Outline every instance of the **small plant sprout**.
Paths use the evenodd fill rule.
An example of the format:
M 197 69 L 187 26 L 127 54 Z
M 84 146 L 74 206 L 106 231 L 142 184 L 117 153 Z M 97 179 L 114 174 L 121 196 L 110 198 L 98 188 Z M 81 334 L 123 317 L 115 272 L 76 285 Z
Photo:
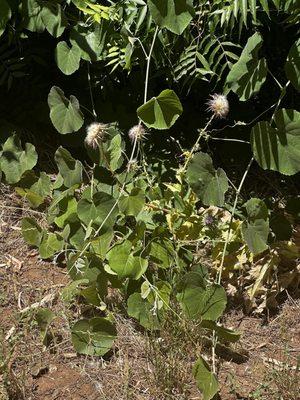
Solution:
M 86 132 L 87 132 L 85 140 L 86 145 L 94 149 L 96 149 L 99 145 L 99 143 L 103 141 L 106 135 L 107 131 L 107 124 L 105 124 L 97 122 L 93 122 L 87 127 Z
M 208 104 L 208 110 L 212 112 L 216 118 L 226 118 L 229 112 L 229 103 L 226 96 L 225 95 L 217 94 L 213 94 L 207 104 Z
M 134 141 L 140 142 L 146 138 L 147 133 L 144 127 L 140 124 L 134 126 L 129 130 L 128 135 L 131 141 L 132 142 L 136 142 Z

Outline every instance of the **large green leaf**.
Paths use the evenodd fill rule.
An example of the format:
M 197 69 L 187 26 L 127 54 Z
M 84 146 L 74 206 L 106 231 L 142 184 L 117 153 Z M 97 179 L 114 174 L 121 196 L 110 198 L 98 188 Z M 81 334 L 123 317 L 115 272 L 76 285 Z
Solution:
M 298 39 L 291 48 L 289 53 L 285 67 L 285 71 L 288 78 L 299 92 L 300 88 L 300 39 Z
M 144 193 L 141 189 L 137 188 L 133 188 L 130 193 L 129 195 L 123 196 L 121 198 L 119 202 L 119 207 L 121 212 L 125 214 L 127 216 L 137 216 L 142 209 L 143 209 L 145 202 L 145 197 Z
M 207 284 L 203 276 L 202 270 L 196 268 L 195 270 L 186 274 L 183 278 L 178 287 L 178 291 L 177 298 L 187 317 L 191 319 L 216 320 L 222 315 L 225 309 L 227 301 L 225 290 L 222 286 L 215 284 Z
M 199 388 L 203 396 L 203 400 L 212 400 L 219 390 L 218 382 L 216 376 L 211 372 L 209 367 L 206 361 L 201 357 L 200 357 L 195 364 L 193 368 L 193 375 L 196 380 L 198 388 Z
M 243 222 L 242 227 L 242 231 L 243 237 L 249 248 L 254 255 L 258 254 L 262 252 L 268 248 L 267 242 L 269 233 L 269 229 L 268 210 L 264 202 L 259 199 L 253 198 L 244 204 L 247 211 L 248 216 L 247 220 Z
M 75 222 L 77 217 L 77 202 L 75 198 L 73 197 L 66 197 L 59 203 L 58 208 L 59 206 L 59 212 L 54 221 L 58 227 L 63 228 L 64 228 L 67 223 L 70 222 Z
M 21 224 L 22 234 L 26 242 L 30 245 L 36 246 L 38 247 L 42 239 L 42 230 L 40 226 L 38 224 L 35 219 L 29 217 L 25 217 L 24 219 L 23 217 Z
M 40 206 L 44 202 L 46 197 L 51 194 L 51 182 L 50 177 L 45 172 L 41 172 L 39 177 L 31 170 L 24 172 L 21 179 L 18 183 L 18 187 L 15 189 L 18 194 L 26 199 L 29 203 L 32 208 L 36 208 Z
M 60 174 L 63 178 L 64 185 L 68 188 L 72 188 L 71 187 L 82 182 L 82 165 L 80 161 L 74 159 L 69 152 L 69 151 L 60 146 L 55 153 L 55 161 L 58 167 Z
M 100 58 L 106 42 L 106 37 L 109 32 L 108 22 L 102 20 L 101 24 L 93 24 L 89 29 L 85 26 L 82 26 L 78 24 L 71 29 L 70 34 L 70 41 L 73 46 L 77 46 L 80 50 L 81 58 L 87 61 L 98 61 Z
M 61 36 L 65 29 L 67 25 L 67 21 L 65 17 L 64 13 L 60 4 L 49 4 L 48 2 L 47 6 L 43 7 L 42 6 L 41 15 L 41 19 L 47 30 L 52 36 L 57 37 Z
M 154 311 L 153 306 L 147 299 L 143 299 L 140 293 L 135 293 L 128 297 L 127 305 L 128 305 L 127 311 L 128 315 L 134 318 L 139 321 L 139 322 L 144 328 L 156 330 L 160 328 L 160 318 L 162 311 L 158 310 Z
M 47 259 L 52 257 L 58 252 L 62 250 L 64 243 L 63 239 L 55 233 L 50 232 L 50 233 L 46 232 L 45 231 L 41 242 L 39 248 L 39 252 L 42 259 Z
M 23 151 L 20 140 L 15 134 L 7 139 L 3 146 L 2 153 L 0 153 L 0 170 L 5 174 L 5 178 L 8 183 L 13 184 L 19 182 L 24 172 L 32 169 L 36 165 L 38 157 L 35 148 L 32 144 L 26 143 Z
M 228 188 L 228 182 L 226 174 L 223 169 L 220 168 L 216 170 L 214 169 L 211 157 L 205 153 L 200 152 L 195 154 L 190 163 L 187 170 L 187 180 L 194 191 L 205 205 L 209 205 L 222 206 L 224 203 L 224 196 Z
M 261 35 L 257 32 L 250 37 L 238 61 L 233 66 L 227 77 L 226 84 L 226 88 L 236 93 L 241 101 L 246 101 L 253 95 L 259 91 L 266 78 L 267 72 L 267 67 L 265 58 L 259 59 L 259 51 L 263 42 Z
M 144 104 L 138 108 L 137 112 L 138 116 L 144 123 L 148 127 L 164 130 L 170 128 L 176 121 L 183 111 L 182 106 L 178 97 L 174 91 L 168 89 L 163 91 L 156 97 L 154 97 Z
M 132 248 L 132 243 L 126 239 L 124 242 L 118 243 L 111 249 L 107 255 L 107 259 L 109 263 L 109 266 L 113 271 L 117 273 L 119 278 L 125 278 L 129 277 L 133 279 L 139 279 L 145 272 L 147 268 L 148 264 L 146 259 L 134 254 L 134 250 Z
M 115 339 L 116 339 L 117 333 L 115 326 L 108 320 L 104 318 L 98 317 L 88 319 L 83 319 L 76 322 L 73 326 L 71 330 L 72 340 L 73 345 L 76 351 L 81 354 L 96 356 L 102 356 L 106 354 L 111 348 Z
M 110 195 L 106 193 L 102 192 L 98 192 L 94 194 L 94 195 L 92 200 L 88 199 L 81 199 L 78 203 L 77 210 L 79 218 L 87 225 L 93 223 L 99 225 L 105 224 L 105 226 L 109 227 L 114 225 L 116 217 L 118 213 L 118 208 L 116 205 L 116 200 Z
M 5 29 L 7 23 L 11 17 L 11 10 L 6 0 L 1 0 L 0 3 L 0 36 L 2 35 Z
M 69 47 L 66 42 L 62 41 L 57 44 L 55 55 L 57 64 L 57 65 L 62 72 L 66 75 L 70 75 L 74 73 L 75 71 L 79 69 L 80 61 L 80 53 L 81 55 L 80 49 L 76 46 Z
M 54 126 L 61 134 L 65 134 L 75 132 L 79 130 L 83 124 L 84 120 L 80 108 L 79 102 L 75 96 L 71 95 L 69 100 L 64 96 L 64 92 L 58 87 L 53 86 L 50 91 L 48 97 L 48 103 L 50 110 L 50 117 L 52 122 Z
M 270 169 L 286 175 L 293 175 L 300 171 L 300 113 L 294 110 L 288 109 L 281 109 L 276 112 L 272 125 L 266 121 L 258 122 L 253 128 L 251 134 L 251 144 L 255 159 L 263 169 Z
M 185 30 L 191 21 L 194 14 L 193 4 L 193 0 L 148 0 L 148 6 L 151 14 L 153 18 L 157 25 L 161 27 L 165 27 L 172 32 L 179 35 Z

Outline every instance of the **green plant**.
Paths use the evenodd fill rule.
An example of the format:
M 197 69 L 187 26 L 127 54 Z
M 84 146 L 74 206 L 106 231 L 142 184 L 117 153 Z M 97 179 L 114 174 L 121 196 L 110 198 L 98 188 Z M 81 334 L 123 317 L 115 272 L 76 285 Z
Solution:
M 55 61 L 60 71 L 67 76 L 87 68 L 88 88 L 92 110 L 82 106 L 73 94 L 69 97 L 57 86 L 52 87 L 48 96 L 50 118 L 56 130 L 63 135 L 74 133 L 80 137 L 80 128 L 93 116 L 94 122 L 88 126 L 85 147 L 91 165 L 87 166 L 61 145 L 56 151 L 54 157 L 58 172 L 54 181 L 45 173 L 32 171 L 38 161 L 34 145 L 26 144 L 24 149 L 15 136 L 9 137 L 2 146 L 0 166 L 5 181 L 15 186 L 18 194 L 28 199 L 33 208 L 44 207 L 48 226 L 40 226 L 33 217 L 23 218 L 22 231 L 27 243 L 38 248 L 41 258 L 64 259 L 72 282 L 63 292 L 63 298 L 78 297 L 93 310 L 70 327 L 74 348 L 81 354 L 102 356 L 109 351 L 116 336 L 113 313 L 105 302 L 109 289 L 121 292 L 129 316 L 135 318 L 144 329 L 152 331 L 160 330 L 167 314 L 172 313 L 186 323 L 191 320 L 210 334 L 212 345 L 212 369 L 198 350 L 193 374 L 205 400 L 211 399 L 218 393 L 217 370 L 215 350 L 219 341 L 227 345 L 239 339 L 239 333 L 223 327 L 220 321 L 227 304 L 227 295 L 221 281 L 231 282 L 246 264 L 255 263 L 249 276 L 254 275 L 247 288 L 252 302 L 267 282 L 272 293 L 272 272 L 279 266 L 280 252 L 291 253 L 290 258 L 296 259 L 300 252 L 289 243 L 292 232 L 291 222 L 275 207 L 254 196 L 246 202 L 240 195 L 255 160 L 263 170 L 269 169 L 290 176 L 300 172 L 300 117 L 296 109 L 280 107 L 290 85 L 299 90 L 299 73 L 297 63 L 299 56 L 298 40 L 292 47 L 285 61 L 284 85 L 272 73 L 266 57 L 261 53 L 264 43 L 263 35 L 254 29 L 247 36 L 241 54 L 237 55 L 228 49 L 233 48 L 239 52 L 241 45 L 233 32 L 238 22 L 239 37 L 250 20 L 257 27 L 261 18 L 270 18 L 271 6 L 284 15 L 287 7 L 278 1 L 268 1 L 202 2 L 194 6 L 192 1 L 182 1 L 179 8 L 174 0 L 160 1 L 127 0 L 107 6 L 90 1 L 46 2 L 29 0 L 22 3 L 22 13 L 15 9 L 14 17 L 21 16 L 26 31 L 39 32 L 46 30 L 56 39 L 64 35 L 55 46 Z M 147 153 L 145 139 L 155 134 L 163 136 L 176 122 L 183 113 L 183 105 L 173 89 L 158 90 L 150 100 L 151 77 L 156 68 L 164 69 L 170 61 L 171 65 L 167 74 L 173 82 L 187 76 L 191 88 L 197 79 L 220 87 L 225 94 L 235 93 L 241 102 L 247 101 L 262 90 L 268 79 L 275 81 L 278 98 L 263 114 L 271 111 L 263 122 L 259 114 L 250 124 L 251 128 L 250 141 L 232 139 L 250 147 L 250 160 L 236 187 L 223 168 L 215 169 L 212 158 L 202 150 L 214 140 L 231 140 L 213 135 L 212 124 L 228 115 L 229 105 L 225 95 L 214 95 L 208 105 L 213 114 L 199 134 L 191 150 L 183 152 L 183 160 L 174 163 L 170 170 L 163 164 L 158 166 Z M 116 122 L 107 124 L 98 121 L 93 93 L 97 72 L 91 74 L 90 63 L 102 66 L 100 71 L 118 80 L 118 70 L 123 69 L 130 73 L 140 64 L 145 71 L 142 91 L 138 94 L 137 120 L 127 139 Z M 211 244 L 212 268 L 206 268 L 198 254 L 201 245 Z M 290 284 L 277 274 L 277 294 Z M 285 243 L 276 240 L 283 224 L 287 225 Z M 173 57 L 177 47 L 181 55 L 174 64 L 167 54 Z M 206 25 L 203 39 L 193 33 L 200 33 L 200 22 Z M 290 211 L 289 219 L 295 218 L 295 211 Z M 4 20 L 6 24 L 10 19 L 10 13 Z M 213 40 L 208 39 L 215 28 Z M 160 49 L 167 55 L 161 58 Z M 130 155 L 124 150 L 130 146 Z

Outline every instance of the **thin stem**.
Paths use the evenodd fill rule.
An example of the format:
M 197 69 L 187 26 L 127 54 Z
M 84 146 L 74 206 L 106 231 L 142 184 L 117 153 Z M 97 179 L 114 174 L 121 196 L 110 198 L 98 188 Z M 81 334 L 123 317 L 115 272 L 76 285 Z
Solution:
M 124 190 L 127 183 L 127 179 L 135 153 L 138 141 L 136 136 L 135 138 L 132 150 L 131 155 L 128 162 L 125 176 L 124 181 L 121 188 L 118 196 L 114 204 L 95 233 L 93 236 L 96 237 L 100 232 L 104 225 L 112 214 L 119 202 Z M 147 60 L 146 75 L 145 80 L 144 99 L 144 103 L 146 103 L 147 99 L 148 86 L 149 76 L 151 57 L 153 50 L 158 31 L 158 26 L 156 28 L 153 39 Z M 88 242 L 81 251 L 77 258 L 80 258 L 89 247 L 91 242 Z M 92 105 L 94 107 L 94 103 L 92 99 L 92 93 L 90 89 Z M 141 120 L 139 123 L 141 124 Z
M 149 53 L 147 57 L 147 62 L 146 71 L 145 82 L 144 99 L 144 103 L 148 102 L 147 101 L 148 89 L 149 78 L 150 66 L 151 58 L 154 47 L 154 46 L 159 28 L 158 25 L 155 30 L 155 31 L 150 49 Z
M 250 142 L 248 141 L 246 141 L 238 139 L 225 138 L 221 138 L 211 137 L 210 135 L 209 139 L 218 141 L 233 142 L 237 142 L 246 144 L 250 145 Z
M 235 214 L 236 209 L 239 196 L 244 183 L 247 176 L 254 160 L 254 157 L 252 157 L 246 169 L 242 178 L 239 186 L 236 193 L 234 204 L 232 209 L 231 214 L 228 231 L 223 250 L 222 255 L 221 262 L 218 273 L 217 278 L 217 283 L 220 284 L 221 282 L 222 275 L 225 257 L 231 233 L 233 219 Z
M 182 170 L 181 169 L 181 173 L 184 173 L 195 151 L 196 151 L 200 140 L 203 135 L 204 131 L 205 133 L 207 129 L 211 123 L 214 117 L 214 115 L 212 115 L 212 116 L 204 128 L 200 130 L 199 136 L 198 137 L 193 147 L 186 160 Z
M 91 101 L 92 108 L 92 112 L 95 120 L 97 120 L 97 114 L 95 108 L 94 100 L 93 97 L 91 81 L 90 70 L 90 66 L 89 62 L 87 62 L 87 66 L 88 72 L 87 71 L 88 79 L 89 89 Z

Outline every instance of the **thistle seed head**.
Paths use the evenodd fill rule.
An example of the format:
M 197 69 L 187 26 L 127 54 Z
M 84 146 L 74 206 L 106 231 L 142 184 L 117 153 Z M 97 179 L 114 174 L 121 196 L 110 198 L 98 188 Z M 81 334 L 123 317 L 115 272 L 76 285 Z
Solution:
M 130 130 L 129 129 L 128 135 L 131 141 L 134 142 L 136 141 L 139 142 L 145 139 L 147 133 L 145 129 L 141 124 L 133 126 Z
M 109 125 L 101 123 L 95 122 L 89 125 L 86 130 L 86 134 L 85 143 L 90 147 L 94 149 L 98 147 L 100 142 L 103 141 L 106 135 L 108 126 Z
M 226 96 L 224 95 L 217 94 L 213 94 L 207 104 L 208 104 L 208 110 L 212 112 L 216 118 L 226 118 L 229 112 L 229 103 Z

